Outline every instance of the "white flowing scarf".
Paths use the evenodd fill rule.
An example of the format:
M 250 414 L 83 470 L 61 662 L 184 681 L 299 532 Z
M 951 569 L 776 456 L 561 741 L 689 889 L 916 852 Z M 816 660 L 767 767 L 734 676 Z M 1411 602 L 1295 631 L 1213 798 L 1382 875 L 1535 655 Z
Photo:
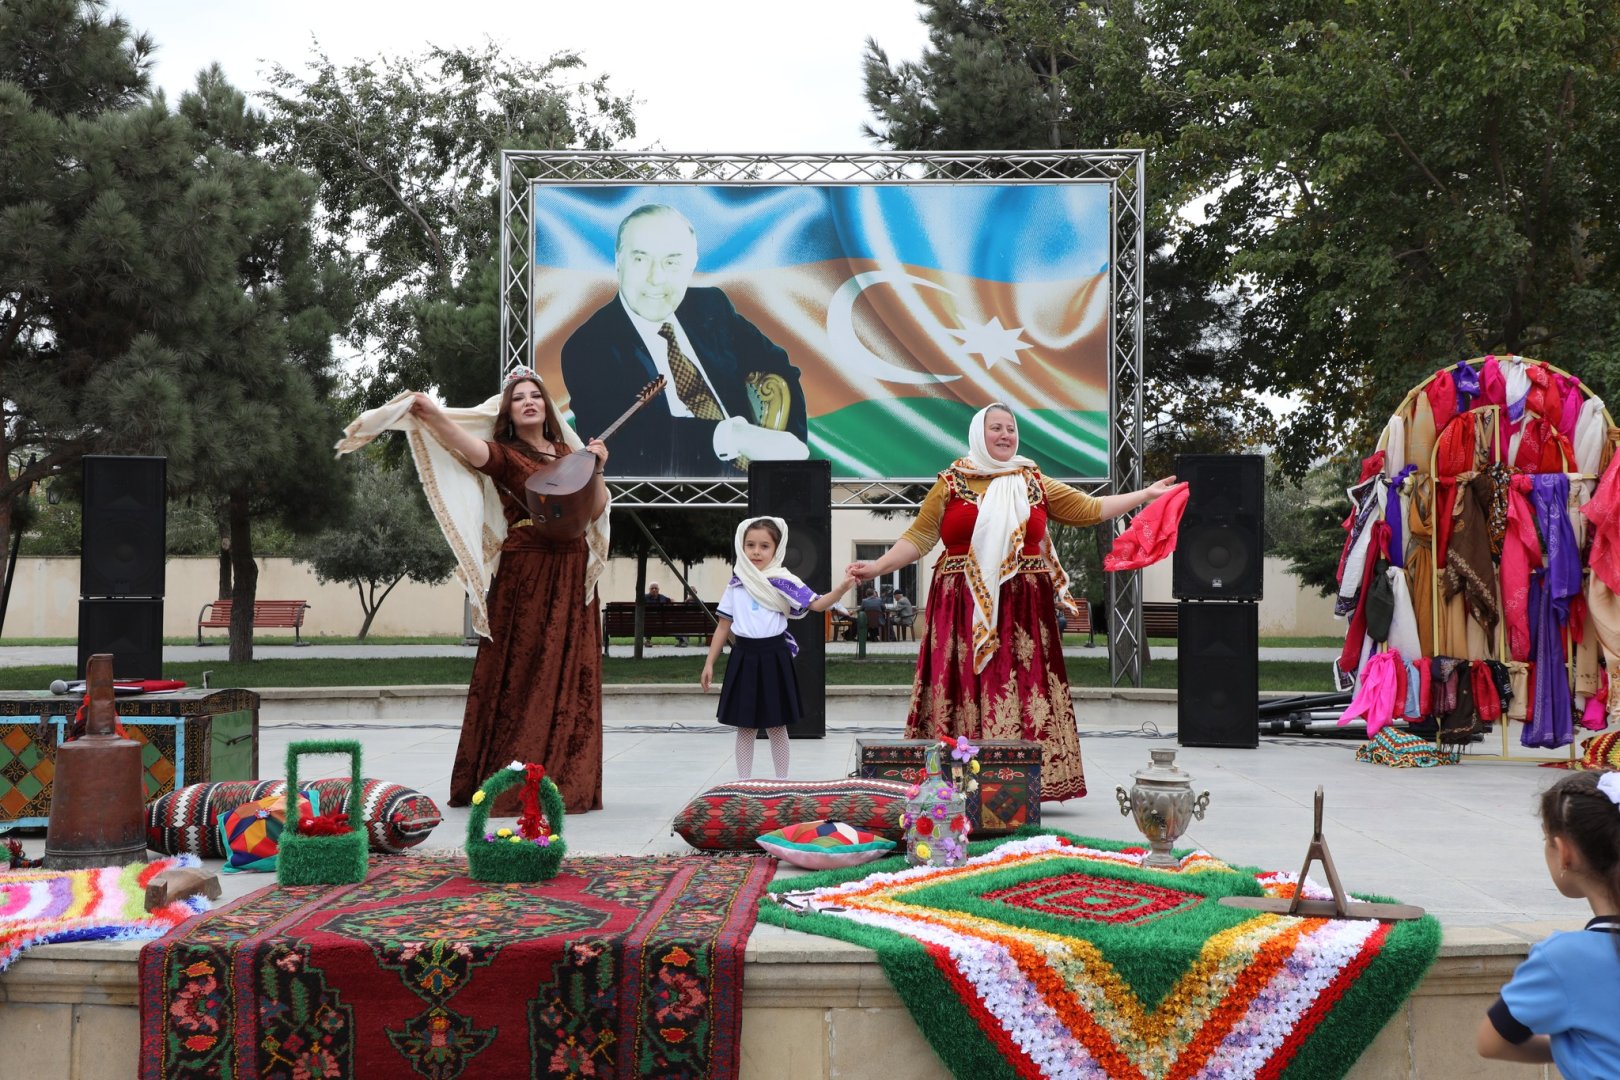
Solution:
M 759 515 L 747 518 L 738 526 L 734 536 L 735 559 L 733 573 L 749 594 L 763 606 L 785 614 L 791 612 L 795 606 L 791 600 L 771 583 L 771 578 L 785 580 L 801 588 L 807 587 L 797 576 L 783 568 L 788 538 L 788 526 L 782 518 Z M 754 566 L 744 553 L 744 539 L 751 526 L 761 520 L 772 522 L 781 533 L 772 559 L 763 570 Z
M 473 608 L 472 626 L 481 636 L 490 637 L 486 596 L 499 564 L 508 524 L 495 483 L 443 444 L 410 413 L 413 394 L 407 391 L 380 407 L 365 412 L 348 425 L 335 447 L 338 456 L 362 448 L 387 429 L 405 431 L 413 460 L 429 504 L 456 560 L 453 576 L 461 583 Z M 589 603 L 607 562 L 609 546 L 608 508 L 586 527 L 588 555 L 585 577 L 585 603 Z M 451 421 L 476 439 L 492 440 L 501 397 L 497 394 L 476 407 L 443 409 Z M 572 450 L 583 449 L 583 442 L 568 424 L 559 422 L 563 441 Z
M 984 434 L 985 419 L 992 409 L 1006 410 L 1005 405 L 993 404 L 976 413 L 969 424 L 969 454 L 953 463 L 951 469 L 966 478 L 991 478 L 986 490 L 979 500 L 966 571 L 975 606 L 972 625 L 975 673 L 983 671 L 999 645 L 997 625 L 1001 584 L 1017 573 L 1030 513 L 1028 483 L 1037 467 L 1032 459 L 1016 454 L 1004 462 L 990 456 Z M 1040 549 L 1051 571 L 1058 599 L 1077 617 L 1068 594 L 1068 579 L 1047 534 Z

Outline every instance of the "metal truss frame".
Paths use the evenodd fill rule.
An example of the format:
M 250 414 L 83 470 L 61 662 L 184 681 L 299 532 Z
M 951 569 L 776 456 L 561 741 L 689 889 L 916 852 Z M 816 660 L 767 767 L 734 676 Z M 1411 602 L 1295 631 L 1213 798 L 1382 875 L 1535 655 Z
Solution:
M 532 188 L 540 184 L 710 184 L 773 185 L 1025 183 L 1108 182 L 1111 201 L 1109 340 L 1110 480 L 1084 485 L 1096 494 L 1137 490 L 1143 477 L 1143 276 L 1145 263 L 1144 152 L 1139 150 L 803 153 L 678 153 L 626 151 L 507 151 L 501 157 L 501 230 L 499 262 L 501 300 L 500 373 L 530 361 Z M 615 504 L 629 508 L 682 507 L 746 508 L 747 481 L 737 480 L 619 480 L 609 483 Z M 1140 573 L 1109 574 L 1110 666 L 1112 683 L 1141 684 L 1143 648 Z M 918 506 L 920 480 L 835 481 L 833 509 L 902 508 Z M 1116 537 L 1128 524 L 1123 516 L 1113 522 Z

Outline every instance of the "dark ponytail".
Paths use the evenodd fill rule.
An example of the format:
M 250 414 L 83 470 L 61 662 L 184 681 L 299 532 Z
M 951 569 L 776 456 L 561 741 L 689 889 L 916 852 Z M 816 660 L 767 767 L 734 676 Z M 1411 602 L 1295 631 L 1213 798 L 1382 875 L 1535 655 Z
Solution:
M 1560 837 L 1574 845 L 1591 871 L 1601 879 L 1615 902 L 1620 902 L 1620 807 L 1599 786 L 1599 781 L 1610 773 L 1606 771 L 1581 771 L 1566 775 L 1547 789 L 1540 798 L 1540 816 L 1547 837 Z M 1620 949 L 1620 935 L 1615 935 L 1617 949 Z

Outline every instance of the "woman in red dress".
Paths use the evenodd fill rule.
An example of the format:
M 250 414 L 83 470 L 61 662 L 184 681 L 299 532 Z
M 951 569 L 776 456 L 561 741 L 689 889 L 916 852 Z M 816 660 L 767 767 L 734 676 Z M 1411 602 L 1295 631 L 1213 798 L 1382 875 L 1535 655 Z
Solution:
M 1097 498 L 1042 476 L 1034 461 L 1018 455 L 1017 421 L 1007 406 L 996 402 L 975 415 L 969 428 L 969 453 L 939 475 L 910 529 L 878 560 L 853 562 L 846 573 L 864 581 L 913 563 L 943 539 L 946 555 L 937 563 L 926 607 L 927 629 L 920 647 L 906 730 L 908 738 L 1022 739 L 1043 745 L 1042 800 L 1053 801 L 1083 796 L 1086 790 L 1078 736 L 1056 616 L 1056 603 L 1067 596 L 1067 580 L 1047 537 L 1047 521 L 1080 526 L 1092 525 L 1151 502 L 1175 484 L 1173 476 L 1134 492 Z
M 540 763 L 558 786 L 570 815 L 602 808 L 602 727 L 600 621 L 595 596 L 585 596 L 588 550 L 585 536 L 559 541 L 546 538 L 532 525 L 523 495 L 526 479 L 545 463 L 570 452 L 557 413 L 539 377 L 526 369 L 515 369 L 503 389 L 492 440 L 479 439 L 451 421 L 431 396 L 417 394 L 410 411 L 445 445 L 494 481 L 508 523 L 497 572 L 488 591 L 489 637 L 480 639 L 451 780 L 450 806 L 465 806 L 488 776 L 514 761 Z M 495 816 L 513 816 L 519 811 L 515 787 L 491 808 Z M 608 497 L 604 483 L 594 481 L 592 518 L 606 509 Z M 599 439 L 585 446 L 605 464 L 609 452 Z

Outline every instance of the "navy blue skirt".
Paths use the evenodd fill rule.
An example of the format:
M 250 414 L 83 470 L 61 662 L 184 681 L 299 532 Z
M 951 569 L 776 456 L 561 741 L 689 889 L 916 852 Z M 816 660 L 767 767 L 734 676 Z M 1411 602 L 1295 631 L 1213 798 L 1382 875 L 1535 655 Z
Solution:
M 785 633 L 769 638 L 734 637 L 720 693 L 717 716 L 721 723 L 740 728 L 766 728 L 799 722 L 802 716 L 799 688 Z

